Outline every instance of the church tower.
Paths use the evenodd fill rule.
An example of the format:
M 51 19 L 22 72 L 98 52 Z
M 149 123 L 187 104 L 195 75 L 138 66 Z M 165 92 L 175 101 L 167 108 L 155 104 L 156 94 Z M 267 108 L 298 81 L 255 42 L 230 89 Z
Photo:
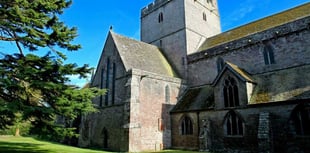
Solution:
M 194 53 L 205 40 L 210 37 L 220 33 L 220 22 L 217 4 L 217 0 L 156 0 L 141 10 L 141 41 L 155 45 L 162 49 L 165 55 L 174 66 L 180 74 L 182 78 L 186 78 L 186 62 L 187 64 L 186 56 L 189 54 Z

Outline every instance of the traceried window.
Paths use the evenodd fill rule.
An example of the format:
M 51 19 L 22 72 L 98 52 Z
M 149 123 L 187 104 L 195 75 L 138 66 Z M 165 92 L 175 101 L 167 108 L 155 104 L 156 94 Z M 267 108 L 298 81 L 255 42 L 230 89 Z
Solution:
M 274 54 L 272 46 L 268 45 L 267 45 L 264 47 L 264 51 L 263 52 L 265 64 L 268 65 L 275 64 Z
M 294 123 L 295 129 L 296 134 L 299 135 L 310 135 L 310 105 L 308 104 L 304 104 L 306 105 L 300 105 L 294 110 L 292 114 L 292 118 Z
M 185 116 L 182 121 L 181 124 L 181 135 L 192 135 L 193 133 L 193 125 L 191 120 L 190 117 L 186 116 Z
M 217 61 L 217 69 L 219 73 L 223 68 L 224 66 L 224 60 L 222 58 L 218 58 Z
M 158 16 L 158 21 L 159 23 L 163 22 L 163 13 L 161 11 Z
M 224 99 L 224 103 L 225 107 L 234 107 L 239 106 L 239 96 L 237 83 L 235 79 L 229 76 L 224 80 L 223 93 Z
M 225 119 L 224 126 L 225 126 L 224 128 L 226 131 L 225 132 L 227 136 L 242 136 L 244 132 L 244 128 L 243 124 L 244 124 L 242 120 L 234 111 L 230 111 L 227 115 Z

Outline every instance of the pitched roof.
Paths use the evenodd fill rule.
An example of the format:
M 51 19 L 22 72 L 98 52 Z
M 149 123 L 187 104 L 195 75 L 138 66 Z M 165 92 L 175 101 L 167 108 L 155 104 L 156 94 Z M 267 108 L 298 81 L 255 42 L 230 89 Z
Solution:
M 202 51 L 228 42 L 239 39 L 246 36 L 266 30 L 271 28 L 285 24 L 310 15 L 310 2 L 305 4 L 297 7 L 277 14 L 264 18 L 237 28 L 231 30 L 212 37 L 207 39 L 206 40 L 200 47 L 197 51 Z
M 138 69 L 163 75 L 173 77 L 177 77 L 176 73 L 175 72 L 170 64 L 164 56 L 159 48 L 155 46 L 123 36 L 122 36 L 111 31 L 110 32 L 110 33 L 114 41 L 116 47 L 127 71 L 134 68 L 134 69 Z
M 200 110 L 209 109 L 214 107 L 214 96 L 213 87 L 210 85 L 207 85 L 199 87 L 191 88 L 185 91 L 185 93 L 178 102 L 171 112 L 180 112 L 187 111 Z
M 213 84 L 216 85 L 218 81 L 226 70 L 230 70 L 233 73 L 240 79 L 243 81 L 248 82 L 255 83 L 254 78 L 253 80 L 249 73 L 247 73 L 247 72 L 236 65 L 229 62 L 225 62 L 225 65 L 223 69 L 222 70 L 215 79 Z

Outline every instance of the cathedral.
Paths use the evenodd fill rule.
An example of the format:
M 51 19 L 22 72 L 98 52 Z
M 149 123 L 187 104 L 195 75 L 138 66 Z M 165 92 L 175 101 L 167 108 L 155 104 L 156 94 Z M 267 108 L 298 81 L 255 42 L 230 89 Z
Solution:
M 303 153 L 310 152 L 310 3 L 305 4 L 236 28 L 226 32 L 221 33 L 217 0 L 156 0 L 141 10 L 141 41 L 132 39 L 113 32 L 110 28 L 98 65 L 89 86 L 107 89 L 107 94 L 94 99 L 93 102 L 99 111 L 82 117 L 80 128 L 80 135 L 78 145 L 82 147 L 98 147 L 106 150 L 126 152 L 156 151 L 173 148 L 177 149 L 218 152 L 261 153 Z

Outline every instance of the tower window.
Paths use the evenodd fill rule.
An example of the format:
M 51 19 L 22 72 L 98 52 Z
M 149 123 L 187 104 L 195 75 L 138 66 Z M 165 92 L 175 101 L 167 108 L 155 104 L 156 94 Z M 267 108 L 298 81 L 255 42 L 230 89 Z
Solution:
M 184 135 L 192 135 L 193 133 L 193 125 L 191 119 L 187 116 L 185 116 L 182 121 L 181 124 L 181 134 Z
M 163 22 L 163 13 L 161 11 L 158 16 L 158 21 L 159 23 Z
M 209 3 L 213 4 L 213 1 L 211 0 L 207 0 L 207 3 Z
M 203 20 L 206 21 L 207 21 L 206 13 L 204 11 L 203 13 Z
M 225 119 L 225 123 L 224 126 L 225 132 L 227 136 L 242 136 L 244 132 L 243 125 L 244 124 L 240 117 L 234 112 L 232 111 L 228 113 Z
M 274 55 L 273 49 L 270 45 L 266 45 L 264 48 L 264 51 L 263 52 L 265 64 L 268 65 L 275 64 Z
M 239 101 L 238 88 L 237 83 L 234 78 L 230 77 L 227 77 L 225 80 L 223 90 L 224 99 L 224 103 L 225 107 L 234 107 L 239 106 Z

